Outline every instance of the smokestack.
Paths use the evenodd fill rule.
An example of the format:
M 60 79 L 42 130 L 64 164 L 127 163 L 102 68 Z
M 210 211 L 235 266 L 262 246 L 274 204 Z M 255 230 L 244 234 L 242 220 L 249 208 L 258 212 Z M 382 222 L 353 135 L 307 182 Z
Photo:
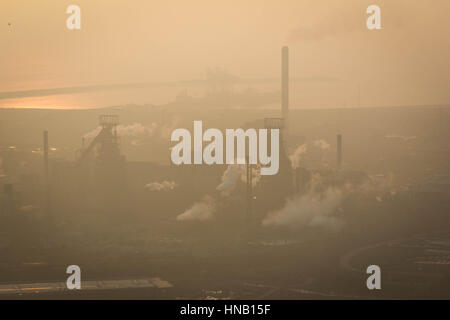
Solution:
M 298 169 L 300 168 L 294 168 L 293 171 L 294 175 L 293 176 L 293 183 L 295 192 L 298 193 L 300 188 L 299 187 L 299 171 Z
M 337 168 L 340 169 L 341 169 L 342 161 L 342 136 L 343 135 L 339 134 L 337 136 Z
M 12 184 L 4 184 L 4 191 L 3 204 L 1 209 L 0 207 L 0 214 L 1 214 L 8 217 L 14 214 L 15 208 L 14 193 Z
M 45 198 L 45 208 L 47 211 L 48 214 L 50 210 L 50 204 L 49 185 L 49 181 L 48 154 L 48 131 L 44 131 L 43 134 L 43 151 L 44 171 L 44 178 Z
M 43 134 L 43 145 L 44 169 L 44 177 L 45 183 L 47 186 L 48 178 L 48 131 L 44 131 Z
M 249 162 L 249 158 L 247 155 L 246 168 L 246 225 L 247 233 L 251 232 L 250 231 L 252 218 L 252 203 L 253 199 L 252 176 L 252 166 Z
M 289 48 L 285 45 L 282 49 L 282 65 L 281 70 L 282 76 L 281 74 L 282 79 L 281 86 L 281 96 L 282 118 L 284 119 L 286 130 L 288 126 L 289 101 Z

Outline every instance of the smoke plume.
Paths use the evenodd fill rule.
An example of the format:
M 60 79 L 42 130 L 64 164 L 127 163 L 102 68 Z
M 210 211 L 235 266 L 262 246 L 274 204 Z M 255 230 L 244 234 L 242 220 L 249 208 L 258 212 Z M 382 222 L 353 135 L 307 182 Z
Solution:
M 329 150 L 330 146 L 330 144 L 324 139 L 316 139 L 312 144 L 310 143 L 305 143 L 297 147 L 294 151 L 289 157 L 291 164 L 292 168 L 295 169 L 299 167 L 300 166 L 300 162 L 303 156 L 308 150 L 308 148 L 313 147 L 317 148 L 323 151 Z
M 245 174 L 245 166 L 243 165 L 229 165 L 225 171 L 224 172 L 221 179 L 221 184 L 216 188 L 217 190 L 222 192 L 223 195 L 229 195 L 235 188 L 242 174 Z
M 136 137 L 147 136 L 152 136 L 157 128 L 159 126 L 155 123 L 152 123 L 148 126 L 144 126 L 143 124 L 139 123 L 134 123 L 130 125 L 118 125 L 117 128 L 117 134 L 120 136 Z
M 307 227 L 319 227 L 336 232 L 341 230 L 345 225 L 344 217 L 340 215 L 342 203 L 345 198 L 353 194 L 357 194 L 374 195 L 374 199 L 380 202 L 383 199 L 381 195 L 387 192 L 393 195 L 393 178 L 392 174 L 371 176 L 367 179 L 353 184 L 348 183 L 338 186 L 330 186 L 327 181 L 318 174 L 313 174 L 307 191 L 301 194 L 297 194 L 293 197 L 287 199 L 284 207 L 278 210 L 269 213 L 263 221 L 263 226 L 287 226 L 295 229 Z
M 223 196 L 229 196 L 235 188 L 239 181 L 246 183 L 246 165 L 232 164 L 234 165 L 229 165 L 222 175 L 221 182 L 222 183 L 217 186 L 216 190 L 221 191 Z M 256 167 L 252 167 L 252 186 L 255 187 L 259 182 L 261 177 L 260 173 L 260 169 Z
M 160 183 L 158 182 L 152 182 L 145 185 L 146 186 L 144 187 L 150 191 L 165 191 L 172 190 L 178 185 L 173 181 L 169 181 L 165 180 Z
M 162 139 L 167 139 L 170 135 L 170 134 L 176 126 L 178 122 L 176 119 L 169 124 L 161 124 L 154 122 L 149 125 L 144 125 L 141 123 L 136 123 L 125 125 L 120 124 L 116 128 L 118 136 L 125 137 L 145 138 L 146 137 L 158 137 Z M 101 131 L 101 127 L 99 126 L 83 136 L 86 139 L 91 139 L 98 135 Z
M 181 214 L 177 216 L 177 221 L 195 221 L 193 220 L 201 221 L 205 221 L 210 220 L 213 216 L 216 209 L 216 205 L 213 198 L 207 194 L 200 202 L 195 202 L 191 207 Z
M 290 155 L 289 158 L 290 159 L 292 168 L 294 169 L 298 168 L 300 164 L 301 156 L 307 152 L 307 144 L 303 144 L 299 146 L 298 146 L 293 153 L 293 154 Z
M 319 139 L 314 141 L 314 146 L 322 150 L 328 150 L 330 148 L 330 144 L 325 140 L 323 139 Z
M 333 231 L 338 231 L 342 229 L 345 222 L 336 216 L 336 212 L 344 197 L 344 193 L 340 190 L 328 188 L 324 193 L 316 193 L 311 191 L 303 195 L 288 199 L 285 206 L 280 210 L 270 213 L 263 221 L 263 226 L 288 226 L 292 228 L 307 227 L 321 227 Z

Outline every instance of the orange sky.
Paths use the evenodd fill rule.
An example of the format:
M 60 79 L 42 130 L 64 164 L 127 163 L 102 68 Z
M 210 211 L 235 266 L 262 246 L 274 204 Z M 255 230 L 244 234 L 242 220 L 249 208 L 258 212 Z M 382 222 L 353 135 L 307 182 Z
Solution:
M 280 46 L 289 44 L 291 55 L 291 76 L 296 77 L 331 77 L 341 79 L 335 83 L 308 83 L 297 85 L 292 90 L 292 107 L 301 107 L 356 106 L 357 86 L 361 86 L 361 105 L 366 106 L 450 103 L 450 68 L 448 62 L 450 55 L 450 29 L 447 19 L 450 8 L 449 0 L 393 0 L 385 1 L 369 0 L 264 0 L 230 0 L 226 1 L 202 0 L 180 1 L 114 0 L 2 0 L 0 4 L 0 92 L 95 84 L 197 79 L 203 77 L 207 68 L 221 67 L 242 78 L 278 77 L 280 68 Z M 118 97 L 105 98 L 105 94 L 96 94 L 8 100 L 0 100 L 0 107 L 84 107 L 101 106 L 115 102 L 162 103 L 172 99 L 176 92 L 156 89 L 149 93 L 123 93 Z M 82 31 L 68 31 L 64 23 L 68 16 L 65 11 L 69 4 L 78 4 L 82 11 Z M 365 26 L 367 5 L 380 4 L 383 30 L 369 31 Z

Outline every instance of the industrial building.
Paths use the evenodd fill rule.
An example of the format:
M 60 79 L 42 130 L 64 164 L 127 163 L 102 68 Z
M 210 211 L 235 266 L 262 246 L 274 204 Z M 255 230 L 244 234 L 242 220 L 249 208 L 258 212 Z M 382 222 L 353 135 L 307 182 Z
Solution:
M 267 297 L 307 298 L 320 296 L 366 298 L 357 282 L 364 264 L 372 258 L 369 251 L 389 248 L 389 255 L 379 257 L 394 270 L 388 284 L 394 289 L 386 291 L 386 297 L 425 296 L 431 288 L 443 289 L 433 279 L 448 281 L 445 250 L 446 232 L 433 233 L 445 218 L 444 214 L 450 206 L 448 200 L 447 151 L 436 152 L 420 151 L 421 142 L 412 135 L 402 136 L 364 132 L 361 127 L 376 114 L 381 118 L 384 112 L 395 115 L 396 111 L 363 111 L 339 110 L 313 111 L 290 109 L 289 49 L 284 46 L 281 50 L 281 73 L 280 104 L 277 109 L 215 109 L 211 112 L 185 106 L 187 97 L 163 108 L 138 106 L 73 113 L 71 121 L 86 125 L 61 136 L 45 125 L 37 131 L 40 147 L 2 146 L 0 174 L 0 235 L 6 240 L 0 243 L 4 258 L 0 260 L 1 283 L 7 280 L 22 281 L 37 275 L 42 279 L 48 279 L 54 270 L 75 259 L 87 269 L 94 291 L 106 284 L 114 290 L 115 281 L 126 284 L 126 289 L 158 287 L 151 279 L 160 278 L 170 281 L 171 291 L 160 296 L 199 298 L 244 298 Z M 203 114 L 211 126 L 281 130 L 279 168 L 277 175 L 260 175 L 260 165 L 175 165 L 170 162 L 170 133 L 177 121 L 190 122 Z M 38 280 L 39 286 L 62 295 L 61 283 Z M 410 271 L 423 282 L 412 285 L 402 282 Z M 406 242 L 388 242 L 395 235 L 412 241 L 414 249 L 408 251 Z M 414 261 L 427 267 L 427 275 L 422 277 L 415 265 L 404 261 Z M 423 169 L 423 159 L 430 158 L 439 153 L 432 167 Z M 430 255 L 422 252 L 424 242 L 440 252 Z M 398 255 L 406 259 L 399 265 L 392 257 Z M 69 139 L 75 147 L 58 147 Z M 14 293 L 22 293 L 29 287 L 16 287 Z M 433 271 L 434 261 L 445 261 Z M 214 93 L 208 92 L 207 101 L 211 101 Z M 380 245 L 365 248 L 372 241 Z M 423 239 L 416 236 L 419 232 L 425 232 Z M 443 142 L 435 142 L 437 151 Z M 432 204 L 437 210 L 427 212 Z M 158 120 L 144 118 L 150 114 Z M 390 171 L 396 171 L 397 182 Z M 419 165 L 424 171 L 414 171 Z M 21 270 L 19 277 L 13 270 Z

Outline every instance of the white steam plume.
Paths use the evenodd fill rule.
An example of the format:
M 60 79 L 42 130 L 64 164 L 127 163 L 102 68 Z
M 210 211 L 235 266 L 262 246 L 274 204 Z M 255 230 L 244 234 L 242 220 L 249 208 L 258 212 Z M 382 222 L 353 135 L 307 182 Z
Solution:
M 245 165 L 229 165 L 225 171 L 224 172 L 221 179 L 221 184 L 215 188 L 219 191 L 222 191 L 223 196 L 224 195 L 229 195 L 234 189 L 239 181 L 242 174 L 245 174 Z
M 276 211 L 270 212 L 262 222 L 263 226 L 285 226 L 293 228 L 312 227 L 321 227 L 333 231 L 340 231 L 345 225 L 344 217 L 339 216 L 341 206 L 344 199 L 350 195 L 356 193 L 369 195 L 374 193 L 374 198 L 378 201 L 382 200 L 380 193 L 389 192 L 392 194 L 393 180 L 393 175 L 388 175 L 372 176 L 369 180 L 363 181 L 357 185 L 348 184 L 338 187 L 331 187 L 327 185 L 326 181 L 321 178 L 319 174 L 313 174 L 309 189 L 306 193 L 296 195 L 292 198 L 287 199 L 285 206 L 281 209 Z
M 324 151 L 328 150 L 330 148 L 330 144 L 324 139 L 317 139 L 311 144 L 305 143 L 297 147 L 294 151 L 289 157 L 291 164 L 292 168 L 295 169 L 299 167 L 300 166 L 300 162 L 304 154 L 306 154 L 308 147 L 312 146 Z
M 221 183 L 215 190 L 222 191 L 222 195 L 226 196 L 230 195 L 235 188 L 239 181 L 246 182 L 246 165 L 240 165 L 235 164 L 231 165 L 228 165 L 227 169 L 224 172 L 221 179 Z M 252 167 L 252 186 L 255 187 L 259 182 L 261 177 L 260 173 L 260 169 L 256 167 Z
M 177 216 L 177 221 L 191 221 L 195 220 L 200 221 L 205 221 L 210 220 L 213 216 L 216 209 L 216 205 L 213 198 L 209 195 L 205 195 L 201 202 L 194 203 L 191 207 L 181 214 Z
M 119 136 L 126 137 L 134 137 L 138 138 L 149 137 L 158 137 L 164 139 L 168 138 L 173 130 L 177 126 L 178 120 L 174 119 L 171 124 L 166 124 L 162 125 L 154 122 L 149 125 L 144 125 L 141 123 L 135 123 L 127 125 L 123 125 L 121 124 L 116 127 L 117 133 Z M 91 139 L 98 135 L 101 131 L 101 127 L 99 126 L 83 136 L 86 139 Z
M 325 140 L 323 139 L 319 139 L 314 141 L 314 146 L 321 149 L 322 150 L 328 150 L 330 148 L 330 144 Z
M 158 126 L 156 123 L 153 123 L 148 126 L 144 126 L 143 124 L 139 123 L 132 123 L 134 124 L 126 125 L 118 125 L 117 128 L 117 133 L 119 136 L 138 137 L 152 136 L 154 133 Z
M 303 154 L 305 154 L 307 151 L 307 144 L 303 144 L 299 146 L 295 149 L 295 150 L 289 157 L 289 158 L 291 162 L 291 166 L 295 169 L 299 167 L 301 158 Z
M 341 230 L 344 225 L 344 221 L 335 216 L 336 211 L 343 199 L 343 191 L 332 189 L 331 188 L 322 193 L 315 193 L 311 191 L 303 195 L 288 199 L 285 206 L 280 210 L 270 213 L 263 221 L 263 226 L 288 226 L 292 228 L 307 227 L 322 227 L 329 230 L 336 231 Z
M 145 185 L 145 188 L 151 191 L 165 191 L 172 190 L 178 185 L 173 181 L 167 181 L 165 180 L 160 183 L 158 182 L 152 182 Z

